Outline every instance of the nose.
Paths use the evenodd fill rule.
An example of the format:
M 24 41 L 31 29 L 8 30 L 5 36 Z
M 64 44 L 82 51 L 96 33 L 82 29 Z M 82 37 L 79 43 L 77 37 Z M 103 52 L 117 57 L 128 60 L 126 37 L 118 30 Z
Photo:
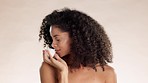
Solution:
M 55 49 L 57 46 L 58 45 L 52 42 L 52 47 Z

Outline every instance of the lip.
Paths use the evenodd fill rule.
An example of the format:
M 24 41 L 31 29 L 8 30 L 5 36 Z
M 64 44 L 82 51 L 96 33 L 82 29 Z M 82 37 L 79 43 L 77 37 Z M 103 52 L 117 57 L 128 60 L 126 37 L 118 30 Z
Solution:
M 57 51 L 61 51 L 59 50 L 54 50 Z
M 60 50 L 54 50 L 58 53 Z

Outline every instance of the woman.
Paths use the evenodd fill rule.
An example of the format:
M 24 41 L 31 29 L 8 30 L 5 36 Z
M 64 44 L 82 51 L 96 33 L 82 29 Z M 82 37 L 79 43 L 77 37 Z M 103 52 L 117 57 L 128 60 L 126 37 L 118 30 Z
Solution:
M 40 41 L 43 37 L 44 39 L 44 47 L 47 46 L 54 49 L 56 52 L 53 58 L 48 50 L 43 50 L 43 57 L 44 61 L 41 66 L 40 71 L 41 83 L 116 83 L 116 76 L 113 68 L 106 63 L 112 63 L 112 49 L 111 44 L 107 35 L 103 28 L 99 23 L 89 16 L 84 13 L 81 12 L 76 10 L 72 10 L 67 8 L 60 10 L 55 10 L 50 14 L 46 16 L 43 20 L 39 36 L 40 36 Z

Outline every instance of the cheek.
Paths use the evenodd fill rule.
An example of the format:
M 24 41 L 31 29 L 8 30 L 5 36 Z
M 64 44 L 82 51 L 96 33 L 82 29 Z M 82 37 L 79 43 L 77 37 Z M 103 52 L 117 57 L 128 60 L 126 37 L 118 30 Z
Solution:
M 65 49 L 69 49 L 70 47 L 70 41 L 69 40 L 65 40 L 61 42 L 60 43 L 61 47 Z
M 70 53 L 70 49 L 71 47 L 69 42 L 64 42 L 60 44 L 59 48 L 61 49 L 61 53 L 63 56 L 69 54 Z
M 61 47 L 61 50 L 68 52 L 70 51 L 70 44 L 68 43 L 62 43 L 60 47 Z

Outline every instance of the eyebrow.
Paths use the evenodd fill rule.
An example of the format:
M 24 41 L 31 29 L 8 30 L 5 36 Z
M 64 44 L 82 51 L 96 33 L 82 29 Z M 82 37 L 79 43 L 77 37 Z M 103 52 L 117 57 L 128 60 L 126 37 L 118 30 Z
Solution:
M 55 34 L 57 35 L 52 36 L 54 37 L 61 36 L 59 35 Z

